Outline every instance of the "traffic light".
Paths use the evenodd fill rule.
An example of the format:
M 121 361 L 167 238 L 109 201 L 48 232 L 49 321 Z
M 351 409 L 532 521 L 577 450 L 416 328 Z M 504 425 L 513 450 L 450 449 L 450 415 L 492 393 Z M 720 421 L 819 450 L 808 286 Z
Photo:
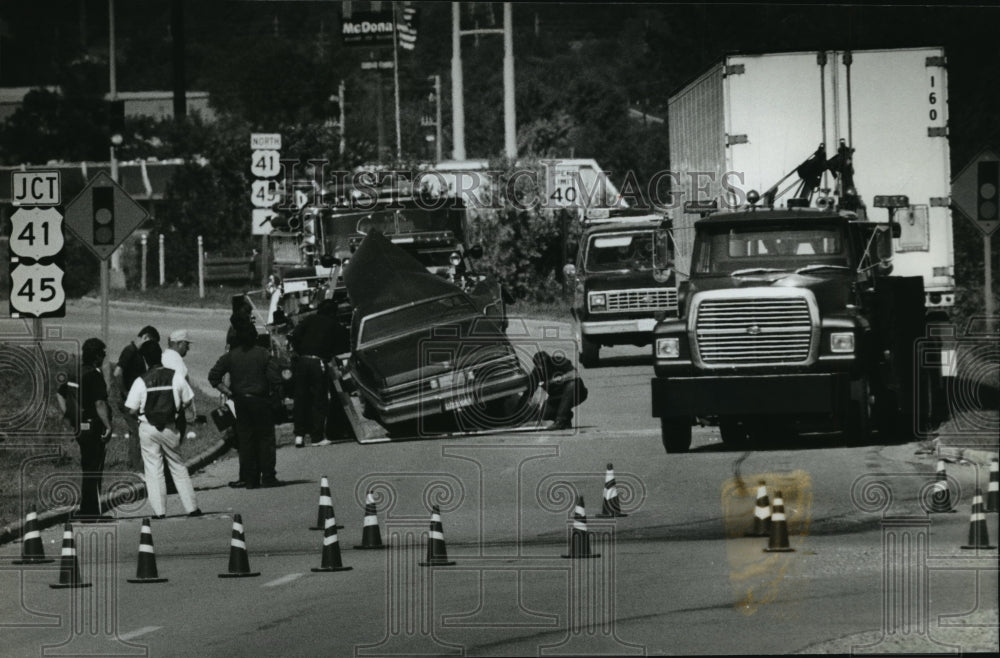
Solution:
M 93 187 L 92 192 L 92 204 L 93 238 L 92 242 L 94 246 L 115 246 L 115 220 L 113 187 Z
M 978 162 L 977 183 L 977 220 L 982 221 L 996 221 L 998 217 L 998 193 L 1000 186 L 1000 161 L 982 161 Z

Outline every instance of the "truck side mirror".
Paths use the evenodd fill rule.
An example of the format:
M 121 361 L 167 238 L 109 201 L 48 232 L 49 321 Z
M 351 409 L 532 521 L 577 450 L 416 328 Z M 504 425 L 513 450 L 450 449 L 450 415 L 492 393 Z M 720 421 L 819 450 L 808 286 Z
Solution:
M 475 244 L 470 247 L 469 252 L 469 256 L 474 259 L 478 259 L 482 257 L 484 252 L 482 246 L 479 244 Z

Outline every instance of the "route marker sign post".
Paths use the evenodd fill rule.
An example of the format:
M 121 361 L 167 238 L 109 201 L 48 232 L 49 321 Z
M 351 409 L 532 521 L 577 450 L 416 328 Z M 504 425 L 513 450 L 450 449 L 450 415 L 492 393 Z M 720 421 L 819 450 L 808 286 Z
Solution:
M 10 218 L 11 230 L 9 242 L 9 315 L 13 318 L 31 318 L 35 319 L 34 334 L 41 338 L 40 318 L 65 316 L 65 294 L 63 286 L 64 268 L 64 246 L 63 217 L 58 208 L 61 203 L 61 182 L 60 171 L 12 171 L 12 203 L 17 208 Z
M 993 151 L 985 150 L 972 159 L 952 181 L 952 198 L 953 206 L 973 222 L 983 234 L 984 262 L 984 289 L 985 311 L 987 318 L 995 318 L 996 310 L 992 290 L 992 267 L 991 236 L 1000 226 L 1000 158 Z
M 82 243 L 88 247 L 100 260 L 101 274 L 101 309 L 102 339 L 107 345 L 109 333 L 108 307 L 109 281 L 108 260 L 112 254 L 148 216 L 147 211 L 128 195 L 126 191 L 105 172 L 99 172 L 86 184 L 81 192 L 66 206 L 65 215 L 66 225 Z
M 262 287 L 266 287 L 270 269 L 270 254 L 269 235 L 275 230 L 271 221 L 279 215 L 272 209 L 282 199 L 275 178 L 281 174 L 280 150 L 282 145 L 281 133 L 251 133 L 251 172 L 255 177 L 251 184 L 251 201 L 254 207 L 251 214 L 251 235 L 261 235 L 261 264 Z

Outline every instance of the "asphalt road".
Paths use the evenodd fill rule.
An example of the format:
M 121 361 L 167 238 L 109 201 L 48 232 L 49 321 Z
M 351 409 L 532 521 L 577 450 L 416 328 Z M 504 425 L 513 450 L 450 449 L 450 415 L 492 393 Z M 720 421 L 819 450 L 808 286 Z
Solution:
M 127 584 L 136 573 L 140 517 L 149 513 L 144 501 L 122 508 L 117 524 L 76 527 L 76 544 L 88 589 L 56 590 L 57 564 L 17 567 L 18 544 L 0 547 L 0 619 L 4 656 L 52 654 L 155 655 L 367 655 L 714 654 L 866 651 L 997 650 L 997 552 L 961 550 L 967 539 L 972 488 L 987 475 L 968 464 L 949 464 L 958 513 L 926 515 L 917 501 L 935 475 L 933 457 L 915 454 L 916 445 L 839 447 L 837 437 L 813 437 L 797 445 L 747 452 L 723 450 L 716 427 L 696 428 L 691 454 L 665 455 L 648 405 L 651 365 L 644 349 L 622 348 L 609 351 L 602 367 L 584 371 L 591 397 L 578 411 L 575 432 L 539 432 L 279 451 L 278 474 L 286 486 L 252 491 L 228 489 L 225 482 L 236 478 L 235 459 L 216 462 L 194 478 L 204 519 L 183 519 L 179 500 L 168 501 L 169 518 L 152 526 L 160 584 Z M 221 345 L 226 314 L 140 315 L 117 310 L 113 317 L 112 352 L 148 321 L 167 331 L 184 325 L 197 341 L 188 359 L 194 377 L 203 378 Z M 743 536 L 750 525 L 756 485 L 761 478 L 784 495 L 792 552 L 764 553 L 767 539 Z M 321 561 L 321 533 L 314 530 L 320 476 L 329 477 L 346 572 L 312 573 Z M 575 496 L 584 497 L 595 559 L 563 559 Z M 448 552 L 456 566 L 421 568 L 431 504 L 440 504 Z M 260 577 L 226 580 L 233 513 L 243 515 L 250 566 Z M 524 351 L 568 347 L 568 326 L 531 324 L 518 341 Z M 360 550 L 364 495 L 375 492 L 385 550 Z M 597 519 L 608 462 L 612 463 L 627 518 Z M 70 337 L 88 332 L 96 309 L 77 309 L 64 325 Z M 61 529 L 41 533 L 47 555 L 58 556 Z M 996 514 L 987 520 L 991 539 L 997 539 Z

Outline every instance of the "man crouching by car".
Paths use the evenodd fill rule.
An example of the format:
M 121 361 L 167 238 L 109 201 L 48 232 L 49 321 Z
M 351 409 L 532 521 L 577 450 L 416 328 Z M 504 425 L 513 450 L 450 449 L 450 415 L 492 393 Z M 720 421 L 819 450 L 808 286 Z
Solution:
M 547 395 L 543 405 L 542 420 L 555 421 L 548 429 L 563 430 L 572 428 L 573 413 L 572 409 L 586 400 L 588 396 L 588 391 L 576 370 L 565 356 L 554 357 L 545 351 L 539 351 L 532 358 L 534 368 L 528 381 L 535 382 L 545 390 Z M 528 391 L 526 395 L 531 395 L 534 391 Z

